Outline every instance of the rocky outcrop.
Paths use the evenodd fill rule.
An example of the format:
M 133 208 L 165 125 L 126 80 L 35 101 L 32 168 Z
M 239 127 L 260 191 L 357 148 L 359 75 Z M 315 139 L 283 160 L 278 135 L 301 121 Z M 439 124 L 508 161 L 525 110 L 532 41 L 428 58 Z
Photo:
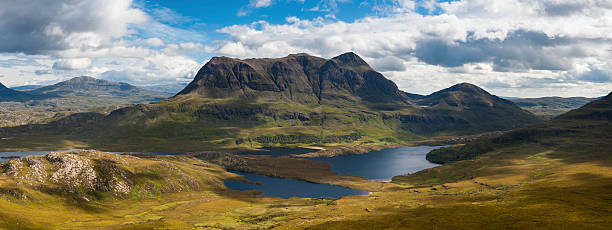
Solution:
M 10 176 L 19 184 L 23 184 L 35 187 L 47 187 L 69 193 L 78 193 L 99 191 L 106 192 L 110 192 L 117 196 L 125 195 L 129 193 L 133 184 L 133 180 L 130 172 L 118 165 L 127 164 L 121 157 L 95 151 L 80 150 L 75 152 L 63 153 L 57 152 L 48 154 L 44 156 L 29 156 L 18 159 L 13 159 L 3 164 L 4 173 Z
M 133 195 L 178 192 L 192 190 L 203 190 L 207 183 L 199 177 L 189 173 L 172 161 L 167 160 L 162 157 L 158 157 L 146 160 L 133 156 L 100 152 L 92 150 L 80 150 L 69 152 L 56 152 L 41 156 L 29 156 L 18 159 L 12 159 L 1 164 L 2 174 L 13 180 L 16 186 L 27 186 L 45 192 L 65 194 L 80 200 L 89 201 L 104 193 L 108 193 L 117 198 L 125 198 Z

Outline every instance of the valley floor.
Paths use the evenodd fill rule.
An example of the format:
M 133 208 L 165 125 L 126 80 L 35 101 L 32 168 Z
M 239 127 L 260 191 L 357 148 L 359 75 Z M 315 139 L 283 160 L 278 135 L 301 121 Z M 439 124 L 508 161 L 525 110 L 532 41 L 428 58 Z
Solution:
M 319 183 L 334 184 L 371 191 L 371 194 L 345 197 L 338 199 L 326 199 L 257 197 L 255 193 L 226 190 L 221 180 L 236 176 L 213 164 L 204 164 L 200 159 L 162 156 L 143 158 L 143 162 L 167 161 L 205 174 L 209 184 L 202 189 L 130 197 L 125 199 L 108 198 L 87 202 L 68 199 L 63 195 L 49 193 L 19 184 L 5 174 L 0 177 L 3 190 L 0 202 L 0 227 L 10 229 L 90 229 L 94 228 L 125 229 L 258 229 L 264 228 L 285 229 L 505 229 L 612 229 L 612 163 L 609 159 L 610 144 L 595 146 L 585 143 L 588 148 L 553 148 L 532 144 L 506 149 L 488 154 L 478 159 L 449 164 L 406 176 L 395 177 L 391 183 L 370 181 L 357 177 L 332 173 L 325 165 L 310 164 L 303 159 L 248 156 L 246 160 L 252 172 L 283 177 L 296 178 Z M 580 158 L 583 152 L 603 156 L 598 160 Z M 25 191 L 28 197 L 22 197 L 12 191 Z M 137 157 L 132 164 L 140 164 Z

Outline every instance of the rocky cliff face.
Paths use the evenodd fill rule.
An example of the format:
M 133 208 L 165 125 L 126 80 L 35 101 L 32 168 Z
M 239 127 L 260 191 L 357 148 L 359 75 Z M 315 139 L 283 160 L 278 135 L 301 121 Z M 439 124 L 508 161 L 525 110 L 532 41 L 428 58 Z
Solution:
M 346 53 L 328 60 L 304 54 L 294 54 L 283 58 L 271 59 L 247 59 L 243 60 L 224 57 L 216 57 L 212 59 L 199 71 L 195 78 L 179 95 L 190 94 L 199 94 L 206 97 L 218 97 L 259 98 L 273 100 L 287 100 L 309 104 L 323 104 L 334 103 L 338 100 L 345 102 L 375 101 L 379 102 L 385 101 L 409 104 L 410 102 L 406 96 L 400 92 L 395 84 L 374 70 L 364 61 L 354 53 Z

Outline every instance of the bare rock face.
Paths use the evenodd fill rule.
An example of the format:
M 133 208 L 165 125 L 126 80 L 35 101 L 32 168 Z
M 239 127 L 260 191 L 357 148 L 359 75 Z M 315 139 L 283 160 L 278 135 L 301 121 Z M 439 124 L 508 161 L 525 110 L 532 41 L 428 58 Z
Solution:
M 62 185 L 68 188 L 70 192 L 74 192 L 81 186 L 91 190 L 95 187 L 95 182 L 98 176 L 94 168 L 92 162 L 88 159 L 74 154 L 52 153 L 45 156 L 46 160 L 52 163 L 53 167 L 58 170 L 51 174 L 50 181 L 53 183 Z

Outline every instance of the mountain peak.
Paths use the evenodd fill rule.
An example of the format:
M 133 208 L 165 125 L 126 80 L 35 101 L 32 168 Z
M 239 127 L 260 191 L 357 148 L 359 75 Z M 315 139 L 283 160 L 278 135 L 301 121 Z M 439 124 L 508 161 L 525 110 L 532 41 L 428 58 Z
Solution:
M 381 74 L 375 71 L 362 59 L 354 53 L 349 52 L 330 59 L 326 59 L 303 53 L 299 54 L 293 54 L 280 58 L 253 58 L 244 60 L 225 57 L 217 57 L 213 58 L 199 70 L 195 78 L 179 95 L 184 94 L 196 93 L 206 97 L 221 98 L 225 97 L 262 98 L 269 100 L 290 100 L 306 104 L 319 103 L 323 100 L 331 101 L 344 100 L 348 102 L 369 101 L 395 101 L 403 104 L 408 103 L 408 99 L 398 90 L 396 85 Z
M 516 106 L 511 102 L 500 98 L 489 93 L 483 89 L 473 84 L 467 83 L 460 83 L 439 91 L 427 96 L 423 99 L 419 101 L 419 104 L 429 106 L 441 106 L 445 107 L 449 106 L 455 108 L 462 109 L 476 106 L 479 107 L 483 106 L 486 107 L 493 107 L 505 105 L 506 106 Z
M 371 69 L 369 65 L 359 56 L 353 52 L 348 52 L 343 54 L 342 54 L 331 59 L 331 60 L 336 62 L 336 63 L 346 67 L 348 66 L 351 67 L 363 67 L 367 69 Z
M 481 88 L 473 84 L 468 83 L 464 82 L 465 83 L 460 83 L 452 86 L 447 89 L 447 90 L 452 91 L 460 91 L 474 93 L 484 93 L 488 94 L 488 92 Z
M 85 76 L 78 76 L 80 77 L 75 77 L 67 81 L 67 82 L 76 81 L 97 81 L 102 79 L 93 78 L 95 77 Z

